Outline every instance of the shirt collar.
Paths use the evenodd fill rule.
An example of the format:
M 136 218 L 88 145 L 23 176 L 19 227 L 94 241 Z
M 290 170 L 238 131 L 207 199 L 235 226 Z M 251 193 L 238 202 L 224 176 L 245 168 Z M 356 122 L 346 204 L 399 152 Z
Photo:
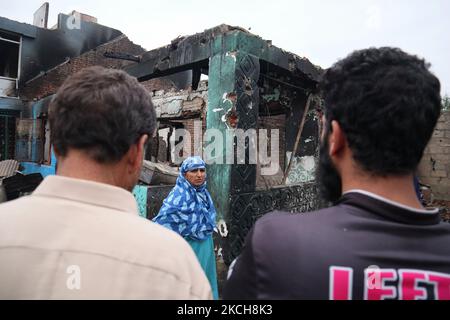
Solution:
M 33 196 L 39 196 L 57 198 L 109 208 L 115 210 L 126 212 L 134 214 L 138 214 L 137 204 L 135 199 L 132 194 L 124 189 L 111 185 L 85 180 L 71 178 L 60 176 L 47 176 L 44 180 L 38 187 L 33 194 Z
M 363 190 L 351 190 L 343 194 L 344 195 L 338 203 L 353 205 L 375 214 L 400 222 L 404 223 L 422 225 L 432 225 L 440 222 L 439 209 L 427 210 L 422 210 L 413 208 L 391 200 L 385 198 L 373 193 Z

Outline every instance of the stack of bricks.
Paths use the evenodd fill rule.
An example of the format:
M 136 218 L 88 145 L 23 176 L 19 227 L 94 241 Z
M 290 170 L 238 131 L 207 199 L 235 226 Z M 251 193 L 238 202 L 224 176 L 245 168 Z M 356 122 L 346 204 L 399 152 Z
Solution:
M 431 140 L 425 151 L 422 161 L 419 167 L 419 177 L 421 182 L 430 186 L 434 200 L 443 200 L 450 201 L 450 111 L 443 112 L 438 122 Z

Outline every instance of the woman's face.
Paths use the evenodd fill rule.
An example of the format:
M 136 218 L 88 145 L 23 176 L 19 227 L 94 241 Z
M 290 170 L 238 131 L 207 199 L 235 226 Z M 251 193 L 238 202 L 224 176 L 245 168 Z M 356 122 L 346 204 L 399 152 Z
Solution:
M 202 185 L 205 181 L 206 173 L 204 168 L 200 168 L 202 169 L 197 169 L 190 171 L 186 172 L 185 175 L 186 179 L 194 186 L 197 187 Z

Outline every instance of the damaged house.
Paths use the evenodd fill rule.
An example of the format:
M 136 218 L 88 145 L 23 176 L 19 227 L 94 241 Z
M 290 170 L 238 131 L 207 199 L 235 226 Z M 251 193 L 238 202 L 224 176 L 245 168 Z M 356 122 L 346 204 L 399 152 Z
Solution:
M 35 16 L 36 25 L 25 24 L 0 17 L 0 73 L 0 160 L 14 159 L 20 163 L 25 174 L 54 174 L 56 162 L 52 153 L 47 120 L 48 104 L 62 82 L 70 75 L 87 66 L 96 65 L 122 69 L 138 79 L 151 93 L 157 112 L 159 124 L 157 135 L 150 144 L 141 178 L 141 185 L 134 190 L 142 215 L 150 219 L 154 217 L 175 182 L 179 160 L 189 154 L 204 156 L 210 144 L 202 133 L 212 130 L 225 139 L 238 130 L 266 135 L 269 142 L 262 146 L 250 136 L 232 137 L 231 149 L 216 150 L 206 157 L 212 160 L 208 166 L 208 186 L 217 210 L 218 234 L 215 240 L 219 255 L 227 265 L 240 253 L 246 235 L 257 218 L 276 209 L 301 212 L 312 210 L 320 206 L 314 176 L 319 149 L 319 120 L 316 114 L 316 87 L 322 70 L 307 59 L 285 51 L 241 28 L 222 25 L 191 36 L 177 38 L 166 46 L 148 52 L 131 42 L 121 31 L 97 24 L 95 18 L 75 12 L 69 15 L 59 14 L 57 25 L 51 29 L 46 28 L 47 7 L 43 6 Z M 269 164 L 250 161 L 252 152 L 261 153 L 262 149 L 273 160 L 276 155 L 277 168 L 270 174 L 264 174 Z M 234 157 L 240 147 L 244 152 L 245 162 L 234 161 L 230 163 L 220 160 L 231 153 Z M 182 138 L 177 136 L 181 129 L 188 133 Z
M 133 43 L 121 31 L 98 24 L 96 18 L 75 11 L 69 14 L 59 14 L 57 24 L 51 28 L 47 28 L 48 4 L 44 4 L 34 15 L 34 25 L 23 23 L 0 17 L 0 161 L 13 159 L 20 163 L 21 171 L 24 175 L 37 174 L 44 176 L 54 174 L 56 161 L 51 150 L 47 117 L 48 106 L 54 94 L 67 77 L 83 68 L 94 65 L 120 69 L 138 59 L 139 55 L 145 52 L 143 48 Z M 32 191 L 41 180 L 35 176 L 31 181 L 24 181 L 24 176 L 16 176 L 11 183 L 15 196 Z M 4 162 L 4 169 L 0 163 L 0 179 L 13 175 L 18 168 L 18 164 L 9 165 Z M 144 84 L 156 89 L 172 87 L 170 80 L 154 80 Z
M 153 91 L 153 97 L 160 123 L 157 141 L 152 157 L 158 161 L 172 162 L 171 156 L 183 154 L 186 146 L 189 154 L 202 155 L 209 160 L 219 160 L 208 165 L 208 188 L 213 198 L 217 210 L 219 235 L 215 241 L 224 260 L 228 264 L 239 254 L 247 233 L 255 221 L 264 214 L 277 209 L 302 212 L 312 210 L 319 206 L 314 176 L 319 144 L 319 123 L 315 109 L 317 99 L 313 99 L 318 80 L 322 70 L 306 59 L 282 50 L 241 28 L 221 25 L 194 35 L 175 39 L 167 46 L 144 53 L 139 62 L 126 66 L 125 70 L 142 82 L 172 75 L 189 73 L 190 85 L 187 89 L 179 91 Z M 277 129 L 279 145 L 272 156 L 278 155 L 279 169 L 270 175 L 263 175 L 264 164 L 250 162 L 226 164 L 223 159 L 209 159 L 205 153 L 208 148 L 208 141 L 199 142 L 195 132 L 213 129 L 222 133 L 224 138 L 235 130 L 268 132 Z M 148 187 L 147 210 L 148 219 L 157 214 L 163 200 L 170 190 L 171 186 Z M 235 137 L 232 151 L 225 146 L 211 157 L 224 157 L 240 147 L 244 148 L 247 161 L 255 144 L 250 136 L 240 140 Z M 178 150 L 175 145 L 179 140 L 173 136 L 177 129 L 183 129 L 189 132 L 190 141 L 183 141 L 183 150 Z

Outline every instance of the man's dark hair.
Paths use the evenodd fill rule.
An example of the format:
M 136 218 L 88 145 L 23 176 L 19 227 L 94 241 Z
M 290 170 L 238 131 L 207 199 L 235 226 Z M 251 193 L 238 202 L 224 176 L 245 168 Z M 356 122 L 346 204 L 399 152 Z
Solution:
M 146 134 L 152 137 L 156 126 L 156 114 L 149 94 L 143 86 L 139 84 L 137 80 L 123 71 L 94 66 L 84 69 L 67 79 L 59 89 L 49 108 L 49 117 L 52 142 L 56 153 L 62 156 L 66 156 L 69 149 L 73 148 L 85 151 L 93 159 L 101 163 L 114 163 L 120 160 L 130 148 L 142 135 Z
M 397 48 L 384 47 L 356 51 L 346 58 L 338 62 L 326 71 L 320 84 L 325 106 L 326 130 L 331 130 L 331 121 L 336 120 L 344 131 L 350 148 L 357 163 L 364 170 L 379 176 L 409 174 L 417 168 L 440 114 L 441 105 L 440 82 L 429 70 L 429 65 L 422 59 L 408 54 Z

